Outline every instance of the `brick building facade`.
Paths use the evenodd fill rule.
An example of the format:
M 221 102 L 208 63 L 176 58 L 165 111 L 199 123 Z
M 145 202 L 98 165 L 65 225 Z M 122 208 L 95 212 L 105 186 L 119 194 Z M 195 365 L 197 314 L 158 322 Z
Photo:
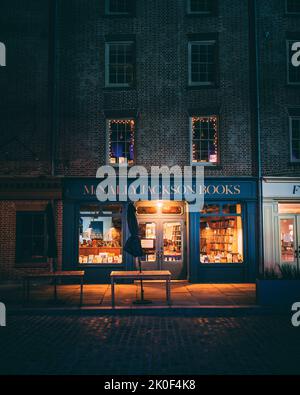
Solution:
M 255 31 L 259 42 L 257 74 L 259 78 L 262 175 L 300 177 L 298 164 L 290 163 L 288 108 L 299 105 L 298 88 L 286 86 L 286 34 L 296 33 L 299 16 L 286 15 L 285 1 L 266 0 L 258 4 L 255 17 L 253 0 L 234 1 L 143 0 L 123 2 L 100 0 L 27 1 L 9 0 L 3 2 L 0 18 L 0 40 L 7 46 L 7 67 L 0 67 L 0 84 L 5 93 L 0 107 L 0 173 L 2 188 L 0 242 L 0 275 L 5 279 L 16 278 L 28 270 L 49 270 L 47 264 L 15 265 L 16 237 L 16 212 L 25 210 L 24 205 L 34 212 L 39 203 L 54 201 L 59 249 L 58 268 L 78 268 L 78 221 L 81 204 L 95 204 L 94 200 L 85 201 L 78 191 L 92 185 L 98 167 L 107 163 L 110 154 L 108 122 L 112 120 L 134 120 L 134 163 L 149 168 L 154 165 L 191 165 L 198 142 L 192 141 L 194 122 L 208 122 L 214 117 L 218 120 L 217 149 L 213 152 L 199 151 L 209 159 L 198 162 L 204 166 L 208 185 L 240 189 L 239 197 L 222 194 L 208 198 L 210 207 L 217 204 L 221 221 L 243 222 L 240 229 L 242 236 L 237 236 L 238 251 L 221 253 L 213 270 L 205 265 L 210 259 L 207 246 L 199 247 L 199 234 L 218 220 L 205 213 L 203 221 L 198 217 L 175 220 L 187 231 L 182 235 L 185 252 L 181 251 L 181 260 L 188 255 L 184 278 L 194 281 L 254 281 L 257 271 L 257 200 L 256 189 L 259 176 L 255 84 Z M 111 48 L 119 43 L 133 46 L 131 63 L 133 78 L 129 86 L 113 86 L 107 75 L 111 69 L 108 60 Z M 194 83 L 192 71 L 204 70 L 212 81 Z M 115 257 L 108 255 L 104 268 L 106 277 Z M 133 262 L 124 254 L 122 264 L 131 269 Z M 227 203 L 237 206 L 223 217 Z M 234 265 L 228 270 L 220 264 L 230 262 Z M 212 47 L 214 60 L 207 60 Z M 162 225 L 153 216 L 157 229 Z M 49 183 L 57 183 L 54 187 L 46 188 Z M 89 267 L 91 274 L 98 271 Z

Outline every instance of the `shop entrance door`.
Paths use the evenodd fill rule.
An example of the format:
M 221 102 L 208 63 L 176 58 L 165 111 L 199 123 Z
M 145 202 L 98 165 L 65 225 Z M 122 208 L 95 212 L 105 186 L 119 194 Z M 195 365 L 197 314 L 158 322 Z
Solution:
M 300 215 L 288 215 L 284 216 L 280 216 L 279 219 L 280 245 L 280 263 L 286 263 L 293 264 L 299 267 L 300 261 Z
M 187 275 L 185 253 L 186 239 L 185 222 L 183 212 L 178 210 L 179 214 L 170 216 L 169 214 L 164 215 L 162 209 L 158 205 L 157 210 L 153 215 L 138 215 L 139 228 L 142 244 L 145 254 L 142 259 L 142 270 L 169 270 L 172 275 L 172 279 L 186 279 Z M 139 212 L 144 212 L 144 209 Z

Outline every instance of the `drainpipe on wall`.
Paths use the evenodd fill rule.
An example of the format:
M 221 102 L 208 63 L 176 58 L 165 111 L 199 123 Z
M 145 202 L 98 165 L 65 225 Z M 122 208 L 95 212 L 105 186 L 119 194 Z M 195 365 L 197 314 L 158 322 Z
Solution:
M 258 0 L 249 0 L 250 20 L 250 24 L 252 32 L 252 37 L 250 44 L 252 43 L 253 48 L 251 52 L 251 61 L 250 68 L 253 67 L 253 72 L 252 77 L 253 81 L 254 91 L 252 95 L 252 99 L 254 111 L 253 124 L 254 122 L 256 141 L 256 149 L 257 153 L 256 157 L 257 163 L 257 181 L 258 199 L 257 203 L 258 207 L 257 228 L 258 234 L 258 262 L 259 274 L 262 274 L 264 269 L 264 255 L 263 232 L 263 201 L 262 184 L 263 180 L 262 173 L 261 144 L 261 119 L 260 96 L 260 65 L 259 32 L 259 22 L 258 18 L 259 14 L 258 4 Z
M 51 140 L 50 155 L 51 160 L 50 169 L 50 176 L 56 176 L 55 166 L 56 168 L 56 149 L 58 130 L 58 0 L 49 0 L 49 69 L 49 87 L 50 131 Z

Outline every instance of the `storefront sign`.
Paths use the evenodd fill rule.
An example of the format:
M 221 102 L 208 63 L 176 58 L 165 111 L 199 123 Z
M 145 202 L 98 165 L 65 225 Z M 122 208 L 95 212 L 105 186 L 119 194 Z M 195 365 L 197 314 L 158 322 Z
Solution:
M 141 239 L 141 242 L 142 248 L 147 249 L 153 249 L 154 247 L 154 240 L 152 239 Z
M 263 184 L 263 196 L 265 197 L 276 198 L 299 198 L 300 196 L 300 181 L 299 183 L 279 182 L 271 182 L 265 181 Z
M 6 66 L 6 48 L 4 44 L 5 43 L 0 42 L 0 67 L 2 67 Z
M 5 327 L 6 325 L 6 309 L 5 304 L 0 302 L 0 327 Z

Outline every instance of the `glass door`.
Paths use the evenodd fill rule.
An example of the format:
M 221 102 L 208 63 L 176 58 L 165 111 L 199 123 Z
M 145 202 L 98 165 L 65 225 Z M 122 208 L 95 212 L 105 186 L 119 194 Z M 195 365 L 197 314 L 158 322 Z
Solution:
M 139 221 L 139 232 L 141 239 L 142 247 L 145 253 L 145 254 L 141 259 L 142 266 L 142 270 L 159 270 L 160 266 L 159 257 L 159 249 L 158 236 L 157 238 L 158 232 L 158 225 L 157 221 Z
M 300 247 L 298 237 L 300 234 L 299 230 L 300 222 L 300 216 L 289 216 L 281 217 L 280 215 L 279 220 L 280 244 L 280 262 L 283 263 L 293 264 L 297 265 L 298 261 L 300 257 Z
M 187 274 L 186 269 L 184 257 L 184 221 L 180 220 L 176 221 L 170 221 L 172 220 L 164 221 L 162 219 L 161 224 L 161 231 L 160 250 L 161 270 L 169 270 L 172 274 L 172 279 L 185 279 Z

